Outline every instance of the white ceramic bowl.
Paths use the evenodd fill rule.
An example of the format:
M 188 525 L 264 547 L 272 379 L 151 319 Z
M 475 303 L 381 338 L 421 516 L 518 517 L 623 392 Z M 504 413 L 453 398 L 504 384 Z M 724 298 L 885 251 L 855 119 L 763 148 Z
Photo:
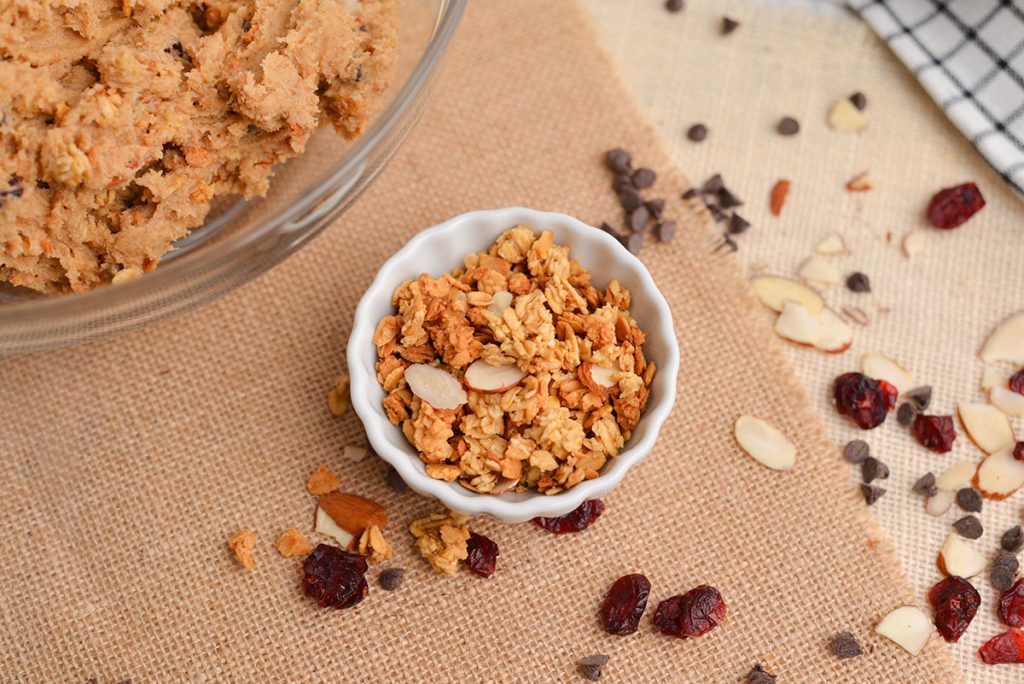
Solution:
M 505 522 L 521 522 L 536 516 L 558 516 L 573 510 L 585 500 L 600 497 L 615 487 L 630 469 L 648 454 L 674 402 L 679 355 L 670 308 L 644 265 L 611 236 L 568 215 L 515 207 L 466 213 L 419 233 L 382 266 L 357 307 L 347 351 L 352 403 L 363 424 L 374 452 L 395 468 L 406 483 L 419 494 L 437 498 L 452 510 L 470 515 L 489 514 Z M 599 476 L 556 495 L 508 493 L 498 496 L 474 493 L 457 484 L 437 480 L 427 476 L 415 449 L 407 442 L 400 429 L 390 423 L 381 404 L 385 395 L 375 376 L 376 349 L 372 341 L 377 324 L 385 316 L 393 314 L 392 293 L 403 282 L 425 272 L 436 276 L 462 265 L 465 255 L 487 248 L 501 233 L 518 224 L 553 232 L 555 243 L 569 245 L 571 258 L 575 258 L 591 272 L 595 287 L 603 288 L 611 279 L 618 279 L 632 294 L 631 314 L 648 336 L 644 348 L 645 356 L 658 365 L 647 408 L 623 450 L 606 464 Z

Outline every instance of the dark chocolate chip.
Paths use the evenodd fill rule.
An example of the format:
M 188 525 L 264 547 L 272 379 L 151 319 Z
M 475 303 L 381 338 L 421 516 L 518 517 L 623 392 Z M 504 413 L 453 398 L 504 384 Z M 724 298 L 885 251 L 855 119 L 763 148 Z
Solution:
M 1006 591 L 1014 584 L 1015 574 L 1005 567 L 997 566 L 993 566 L 990 571 L 990 581 L 994 587 L 1001 591 Z
M 665 6 L 668 11 L 673 13 L 682 11 L 684 8 L 684 0 L 666 0 Z
M 700 190 L 704 194 L 716 194 L 725 187 L 723 178 L 719 172 L 707 179 Z
M 861 491 L 867 505 L 872 505 L 880 499 L 887 491 L 883 488 L 867 484 L 861 484 L 860 487 Z
M 842 632 L 837 634 L 830 640 L 829 647 L 832 654 L 838 658 L 845 659 L 856 657 L 862 655 L 863 651 L 856 637 L 850 632 Z
M 919 478 L 912 487 L 912 491 L 917 494 L 929 497 L 933 496 L 937 493 L 936 478 L 934 474 L 929 472 Z
M 625 246 L 632 254 L 637 255 L 641 252 L 643 245 L 643 232 L 633 232 L 626 240 Z
M 629 213 L 638 208 L 641 204 L 640 196 L 634 190 L 624 190 L 618 193 L 618 197 L 625 212 Z
M 669 242 L 673 240 L 676 232 L 676 221 L 664 221 L 658 223 L 655 228 L 655 234 L 658 240 L 662 242 Z
M 760 664 L 755 664 L 751 670 L 746 674 L 746 684 L 775 684 L 777 679 L 775 675 L 765 671 Z
M 908 427 L 912 424 L 917 412 L 914 406 L 909 402 L 902 402 L 897 410 L 896 419 L 901 426 Z
M 603 675 L 603 669 L 610 660 L 609 656 L 601 654 L 597 654 L 581 658 L 577 664 L 581 674 L 589 681 L 599 681 Z
M 800 129 L 800 123 L 794 118 L 787 116 L 779 120 L 776 127 L 777 132 L 781 135 L 786 136 L 792 136 L 797 134 Z
M 699 192 L 696 188 L 692 187 L 684 192 L 681 196 L 681 199 L 685 200 L 689 200 L 697 196 Z
M 399 474 L 396 469 L 389 467 L 386 474 L 386 481 L 389 487 L 396 493 L 405 493 L 408 489 L 408 485 Z
M 707 208 L 713 219 L 717 222 L 721 222 L 729 216 L 716 205 L 712 204 L 706 204 Z
M 962 488 L 957 492 L 956 501 L 960 508 L 966 512 L 976 513 L 982 511 L 982 499 L 978 491 L 971 488 Z
M 706 139 L 708 133 L 708 129 L 706 125 L 699 123 L 690 127 L 687 132 L 688 139 L 693 142 L 701 142 Z
M 728 235 L 724 235 L 721 243 L 712 251 L 716 253 L 725 250 L 736 252 L 738 251 L 738 244 Z
M 643 206 L 646 206 L 653 218 L 657 220 L 661 218 L 666 203 L 664 199 L 659 198 L 645 201 Z
M 933 390 L 931 386 L 920 386 L 907 391 L 904 396 L 914 404 L 918 411 L 924 411 L 929 407 L 932 397 Z
M 739 22 L 727 16 L 722 18 L 721 29 L 721 35 L 727 35 L 731 33 L 736 30 L 740 26 Z
M 954 530 L 961 536 L 968 539 L 977 539 L 983 535 L 983 527 L 979 519 L 973 515 L 966 515 L 952 524 Z
M 605 163 L 609 169 L 618 174 L 629 175 L 632 171 L 632 165 L 631 154 L 620 148 L 614 148 L 606 153 Z
M 870 447 L 865 441 L 859 439 L 848 442 L 845 446 L 843 452 L 845 458 L 849 463 L 856 464 L 863 463 L 870 455 Z
M 864 274 L 860 272 L 854 272 L 847 277 L 846 284 L 849 290 L 858 293 L 867 293 L 871 292 L 870 282 L 868 277 Z
M 728 229 L 731 234 L 737 235 L 746 231 L 750 227 L 751 223 L 734 212 L 730 217 Z
M 862 479 L 864 483 L 869 483 L 877 479 L 888 479 L 890 472 L 888 466 L 883 462 L 873 457 L 867 457 L 863 462 L 861 467 Z
M 381 588 L 387 591 L 393 591 L 399 588 L 403 581 L 406 570 L 402 568 L 389 568 L 382 571 L 378 577 L 378 581 Z
M 654 171 L 648 168 L 639 168 L 632 175 L 633 184 L 637 188 L 643 189 L 652 186 L 656 180 L 657 177 Z
M 1019 524 L 1010 528 L 1002 535 L 1000 545 L 1003 550 L 1013 553 L 1018 552 L 1024 545 L 1024 531 Z
M 866 96 L 861 92 L 859 91 L 852 94 L 849 98 L 851 102 L 858 110 L 863 111 L 867 105 L 867 101 Z
M 742 206 L 743 202 L 729 190 L 727 188 L 723 188 L 718 192 L 719 206 L 723 209 L 730 209 L 735 207 Z
M 651 213 L 647 207 L 642 204 L 631 211 L 629 219 L 630 225 L 633 231 L 643 231 L 647 226 L 651 219 Z
M 618 194 L 625 192 L 633 192 L 634 189 L 631 177 L 627 175 L 619 175 L 613 180 L 611 188 Z

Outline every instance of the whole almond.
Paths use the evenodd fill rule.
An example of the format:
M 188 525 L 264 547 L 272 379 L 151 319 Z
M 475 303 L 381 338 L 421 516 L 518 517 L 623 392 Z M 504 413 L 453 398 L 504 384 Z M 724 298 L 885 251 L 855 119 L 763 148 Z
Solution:
M 374 526 L 384 530 L 387 522 L 387 514 L 383 506 L 369 499 L 349 493 L 335 491 L 319 496 L 319 507 L 341 528 L 358 538 L 368 528 Z

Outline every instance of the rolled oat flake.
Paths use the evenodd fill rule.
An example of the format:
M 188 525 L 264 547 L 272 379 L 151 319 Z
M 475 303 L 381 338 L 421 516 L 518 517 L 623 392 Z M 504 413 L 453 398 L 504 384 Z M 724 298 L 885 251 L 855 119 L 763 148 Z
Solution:
M 983 528 L 979 519 L 973 515 L 966 515 L 952 524 L 954 530 L 961 536 L 968 539 L 977 539 L 981 537 L 983 533 Z
M 584 678 L 590 681 L 599 681 L 603 675 L 603 669 L 610 660 L 609 656 L 602 654 L 594 654 L 580 659 L 577 664 L 580 671 Z
M 982 511 L 982 499 L 980 493 L 972 488 L 962 488 L 957 492 L 956 499 L 958 506 L 966 512 L 973 513 Z
M 910 402 L 902 402 L 898 409 L 896 417 L 899 424 L 904 427 L 908 427 L 912 424 L 917 412 L 914 407 Z
M 838 658 L 842 659 L 846 659 L 860 656 L 863 652 L 861 647 L 857 639 L 851 632 L 846 631 L 836 634 L 831 640 L 829 646 L 831 653 Z
M 1024 531 L 1019 524 L 1010 528 L 1002 535 L 1000 545 L 1002 549 L 1008 552 L 1015 553 L 1019 551 L 1024 545 Z
M 864 441 L 859 439 L 848 442 L 844 448 L 843 454 L 845 458 L 849 463 L 856 464 L 862 463 L 870 454 L 870 446 Z

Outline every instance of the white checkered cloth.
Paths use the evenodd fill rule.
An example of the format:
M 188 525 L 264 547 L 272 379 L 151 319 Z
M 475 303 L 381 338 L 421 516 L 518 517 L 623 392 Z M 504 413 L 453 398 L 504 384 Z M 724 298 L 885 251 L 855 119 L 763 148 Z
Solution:
M 1003 178 L 1020 193 L 1024 194 L 1024 40 L 1024 0 L 849 0 L 849 5 L 858 12 L 915 75 L 934 100 L 942 107 L 952 121 Z

